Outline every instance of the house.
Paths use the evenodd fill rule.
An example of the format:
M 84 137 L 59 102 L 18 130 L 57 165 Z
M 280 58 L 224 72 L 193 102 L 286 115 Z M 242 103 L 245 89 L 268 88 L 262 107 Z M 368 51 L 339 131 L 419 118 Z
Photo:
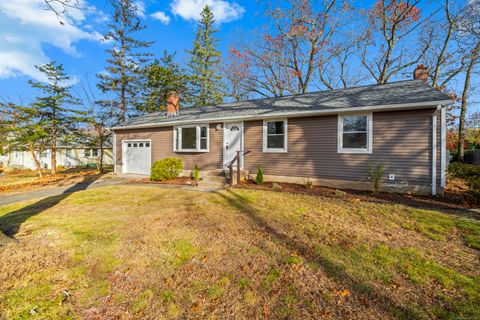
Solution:
M 100 153 L 100 148 L 80 145 L 72 145 L 66 146 L 62 145 L 57 147 L 57 166 L 67 168 L 86 166 L 94 166 L 98 162 Z M 35 164 L 30 151 L 14 150 L 0 157 L 0 167 L 12 167 L 22 169 L 36 170 Z M 37 156 L 43 169 L 51 169 L 51 148 L 48 148 L 41 152 L 37 152 Z M 112 139 L 111 137 L 104 143 L 104 165 L 113 165 L 113 154 Z
M 385 189 L 398 191 L 436 194 L 442 191 L 445 185 L 446 155 L 446 106 L 451 103 L 450 97 L 426 84 L 427 69 L 420 65 L 415 71 L 413 80 L 272 98 L 251 100 L 204 107 L 179 109 L 179 99 L 177 93 L 170 96 L 166 112 L 160 112 L 134 118 L 112 128 L 114 135 L 115 173 L 149 174 L 152 162 L 167 157 L 178 157 L 183 159 L 185 169 L 192 170 L 196 163 L 202 171 L 225 169 L 227 164 L 235 157 L 237 151 L 241 151 L 241 168 L 254 176 L 260 164 L 263 168 L 265 180 L 304 183 L 309 179 L 313 184 L 342 188 L 370 189 L 367 167 L 382 163 L 385 169 L 383 177 Z

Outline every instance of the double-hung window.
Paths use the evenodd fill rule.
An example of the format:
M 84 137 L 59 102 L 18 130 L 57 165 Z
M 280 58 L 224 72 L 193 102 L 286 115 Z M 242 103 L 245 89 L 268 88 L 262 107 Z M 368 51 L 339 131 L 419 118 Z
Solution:
M 93 157 L 98 157 L 99 155 L 99 150 L 97 149 L 91 148 L 93 149 L 84 149 L 84 156 L 88 158 Z
M 338 153 L 372 153 L 372 113 L 367 114 L 341 115 L 338 116 Z
M 194 126 L 182 126 L 174 128 L 174 151 L 179 152 L 205 152 L 209 151 L 209 125 L 196 125 Z
M 263 129 L 263 152 L 287 152 L 288 130 L 287 120 L 283 119 L 284 120 L 264 120 Z

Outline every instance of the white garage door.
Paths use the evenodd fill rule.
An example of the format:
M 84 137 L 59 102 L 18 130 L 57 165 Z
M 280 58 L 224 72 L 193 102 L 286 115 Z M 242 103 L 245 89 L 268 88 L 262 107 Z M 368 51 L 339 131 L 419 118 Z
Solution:
M 124 173 L 146 174 L 150 174 L 151 166 L 151 141 L 124 141 L 123 145 Z

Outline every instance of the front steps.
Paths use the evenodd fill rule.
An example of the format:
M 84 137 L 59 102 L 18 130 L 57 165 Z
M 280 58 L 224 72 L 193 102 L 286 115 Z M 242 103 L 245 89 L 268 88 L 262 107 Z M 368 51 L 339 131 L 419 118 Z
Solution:
M 207 189 L 223 189 L 229 185 L 229 174 L 228 170 L 211 170 L 209 171 L 201 172 L 201 179 L 198 183 L 199 187 Z M 241 179 L 246 179 L 244 178 L 248 176 L 248 172 L 245 170 L 241 170 Z M 235 169 L 233 172 L 233 181 L 235 185 L 237 182 L 237 174 Z
M 201 172 L 201 179 L 198 183 L 198 186 L 205 189 L 223 189 L 228 186 L 226 177 L 221 170 L 213 170 L 215 171 L 211 171 Z

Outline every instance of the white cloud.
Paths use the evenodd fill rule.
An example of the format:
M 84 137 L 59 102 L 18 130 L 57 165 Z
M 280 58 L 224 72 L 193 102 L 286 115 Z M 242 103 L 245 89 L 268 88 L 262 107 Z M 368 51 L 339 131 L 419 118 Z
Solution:
M 164 24 L 167 25 L 170 23 L 170 17 L 165 14 L 165 13 L 161 11 L 158 11 L 151 14 L 152 19 L 158 20 Z
M 145 3 L 142 1 L 135 1 L 134 4 L 136 8 L 137 13 L 139 17 L 144 18 L 146 17 L 146 10 Z
M 215 20 L 219 23 L 232 21 L 241 18 L 245 11 L 245 9 L 237 3 L 220 0 L 173 0 L 171 7 L 173 13 L 187 20 L 199 21 L 200 14 L 205 5 L 208 5 L 213 12 Z
M 73 56 L 79 56 L 75 44 L 82 40 L 98 41 L 102 37 L 90 26 L 84 27 L 83 25 L 86 21 L 86 12 L 92 13 L 92 10 L 84 10 L 70 9 L 68 16 L 62 18 L 65 24 L 60 24 L 57 16 L 51 11 L 45 9 L 43 0 L 0 0 L 0 77 L 6 78 L 21 75 L 26 75 L 39 80 L 45 80 L 34 66 L 44 64 L 50 61 L 44 50 L 45 46 L 56 47 Z M 81 0 L 81 5 L 85 4 Z

